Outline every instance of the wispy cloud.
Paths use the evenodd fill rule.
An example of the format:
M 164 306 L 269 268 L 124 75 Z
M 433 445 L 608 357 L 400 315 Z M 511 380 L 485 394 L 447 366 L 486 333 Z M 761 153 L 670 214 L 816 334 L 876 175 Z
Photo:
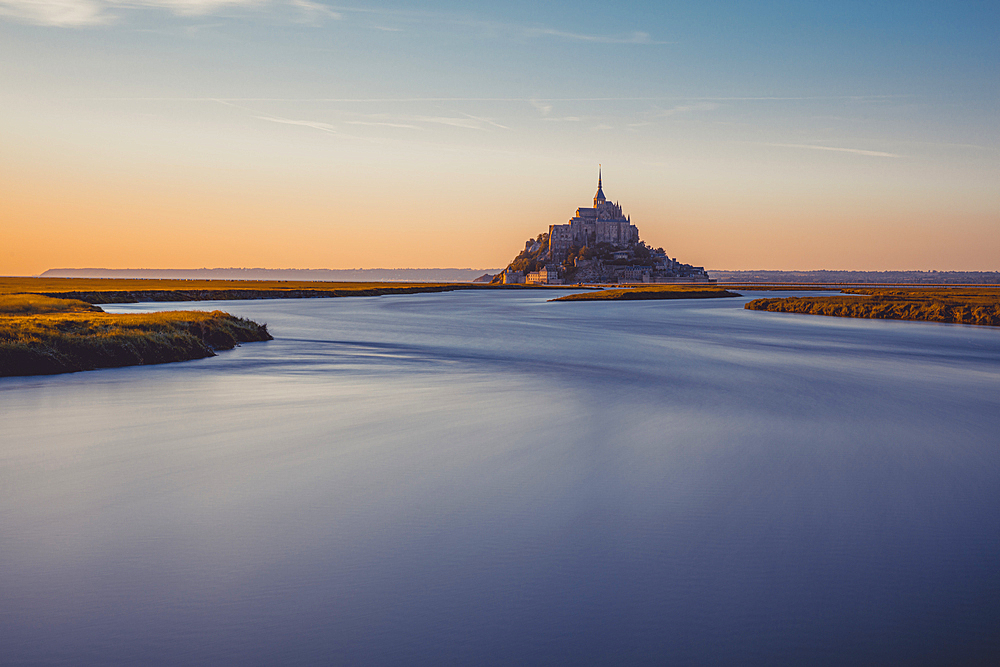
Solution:
M 652 110 L 643 112 L 638 115 L 638 120 L 626 124 L 627 128 L 635 129 L 647 126 L 654 125 L 657 121 L 679 115 L 700 112 L 712 111 L 717 109 L 721 106 L 718 102 L 700 101 L 690 101 L 689 103 L 676 105 L 669 108 L 664 108 L 656 107 Z
M 443 125 L 462 128 L 466 129 L 481 130 L 485 129 L 482 122 L 474 118 L 463 118 L 444 116 L 417 116 L 412 119 L 417 122 Z
M 23 22 L 41 25 L 58 26 L 75 26 L 108 23 L 112 18 L 106 12 L 106 5 L 98 0 L 0 0 L 0 16 L 6 17 Z
M 827 151 L 842 152 L 868 156 L 875 157 L 896 158 L 905 157 L 898 154 L 862 149 L 835 147 L 819 145 L 805 144 L 769 143 L 764 143 L 763 145 L 778 147 L 803 149 Z
M 423 129 L 411 124 L 376 121 L 367 121 L 353 120 L 351 121 L 344 121 L 344 124 L 364 126 L 381 126 L 397 128 L 416 129 Z
M 487 124 L 500 129 L 509 129 L 508 127 L 498 123 L 493 120 L 489 118 L 476 116 L 470 114 L 464 113 L 462 114 L 476 121 Z
M 471 29 L 495 38 L 533 39 L 546 38 L 595 43 L 649 45 L 671 43 L 652 39 L 649 33 L 641 31 L 614 35 L 581 33 L 550 27 L 484 20 L 468 14 L 369 7 L 342 6 L 324 3 L 319 0 L 0 0 L 0 16 L 33 24 L 63 27 L 75 27 L 117 23 L 122 18 L 123 10 L 141 8 L 159 8 L 180 16 L 208 14 L 235 7 L 253 7 L 267 10 L 278 16 L 284 11 L 287 20 L 289 8 L 293 12 L 291 20 L 312 25 L 320 25 L 328 20 L 343 20 L 347 14 L 360 19 L 367 16 L 370 29 L 397 33 L 403 29 L 399 25 L 437 25 L 449 28 L 456 34 L 466 33 Z M 455 30 L 458 26 L 466 30 Z
M 657 117 L 670 117 L 677 114 L 681 114 L 690 112 L 707 111 L 712 111 L 720 108 L 720 103 L 702 101 L 691 104 L 687 104 L 677 105 L 671 108 L 663 110 L 653 115 Z
M 31 24 L 59 27 L 75 27 L 111 24 L 119 22 L 125 9 L 161 9 L 178 16 L 195 16 L 211 14 L 234 8 L 269 8 L 275 11 L 292 10 L 293 21 L 314 25 L 318 25 L 327 20 L 341 20 L 344 16 L 323 3 L 312 0 L 0 0 L 0 16 Z
M 488 125 L 503 129 L 509 129 L 491 119 L 462 114 L 466 117 L 444 116 L 398 116 L 383 114 L 374 114 L 340 122 L 344 125 L 398 128 L 402 129 L 425 130 L 421 125 L 439 125 L 479 131 L 486 130 Z M 274 123 L 305 127 L 333 134 L 342 134 L 334 124 L 321 121 L 295 119 L 269 114 L 263 114 L 248 108 L 222 100 L 215 100 L 220 103 L 249 112 L 256 119 Z
M 523 28 L 524 36 L 531 37 L 551 36 L 567 40 L 611 44 L 673 44 L 677 42 L 656 41 L 651 39 L 647 32 L 636 31 L 626 35 L 602 35 L 578 33 L 571 32 L 548 28 Z
M 382 113 L 370 114 L 353 113 L 356 119 L 359 115 L 362 120 L 344 121 L 345 124 L 364 125 L 380 125 L 390 127 L 421 129 L 430 129 L 422 126 L 429 126 L 440 125 L 480 131 L 493 127 L 505 130 L 510 129 L 490 118 L 459 112 L 460 116 L 436 115 L 417 115 Z
M 210 14 L 228 7 L 267 5 L 267 0 L 105 0 L 105 5 L 111 8 L 118 7 L 144 7 L 165 9 L 179 15 L 199 15 Z
M 529 25 L 513 22 L 504 22 L 485 20 L 467 14 L 374 7 L 362 7 L 343 5 L 332 5 L 331 8 L 339 12 L 375 16 L 395 22 L 453 25 L 480 30 L 491 35 L 515 37 L 519 39 L 546 38 L 608 44 L 628 44 L 647 45 L 672 44 L 676 42 L 655 40 L 646 32 L 637 30 L 626 34 L 609 35 L 584 33 L 562 30 L 548 26 Z
M 323 122 L 291 119 L 273 116 L 256 115 L 254 118 L 275 123 L 306 127 L 332 134 L 340 134 L 332 124 Z
M 225 8 L 266 4 L 266 0 L 0 0 L 0 15 L 27 23 L 60 27 L 74 27 L 115 23 L 119 18 L 119 11 L 128 8 L 149 8 L 162 9 L 181 16 L 202 15 L 213 13 Z M 293 0 L 293 4 L 299 3 L 312 4 L 306 0 Z
M 310 0 L 289 0 L 289 5 L 297 10 L 299 14 L 299 21 L 305 23 L 312 25 L 321 25 L 324 20 L 339 20 L 343 19 L 343 15 L 330 9 L 329 7 L 321 3 Z
M 984 151 L 997 152 L 997 148 L 993 147 L 989 147 L 977 144 L 944 142 L 936 141 L 908 141 L 907 144 L 937 147 L 947 147 L 952 148 L 969 149 L 977 151 Z
M 529 101 L 531 105 L 535 108 L 540 112 L 542 116 L 547 116 L 552 112 L 553 105 L 544 101 L 533 99 Z

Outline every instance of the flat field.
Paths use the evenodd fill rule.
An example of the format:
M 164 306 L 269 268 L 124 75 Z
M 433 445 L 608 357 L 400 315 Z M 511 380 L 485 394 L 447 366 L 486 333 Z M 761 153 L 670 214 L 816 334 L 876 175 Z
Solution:
M 302 289 L 341 290 L 353 291 L 391 286 L 426 287 L 458 286 L 466 283 L 451 284 L 447 283 L 394 283 L 372 282 L 270 281 L 151 279 L 105 279 L 71 278 L 7 277 L 0 277 L 0 293 L 90 291 L 211 290 L 247 289 L 252 290 L 298 290 Z
M 772 298 L 756 299 L 746 304 L 745 308 L 751 310 L 860 318 L 908 320 L 993 326 L 1000 326 L 1000 288 L 851 288 L 842 290 L 842 296 Z
M 465 283 L 371 283 L 300 281 L 241 281 L 49 278 L 14 278 L 0 278 L 0 294 L 32 293 L 85 301 L 89 303 L 119 303 L 178 301 L 257 299 L 268 298 L 308 298 L 354 296 L 371 296 L 448 291 L 462 289 L 475 289 L 482 286 Z

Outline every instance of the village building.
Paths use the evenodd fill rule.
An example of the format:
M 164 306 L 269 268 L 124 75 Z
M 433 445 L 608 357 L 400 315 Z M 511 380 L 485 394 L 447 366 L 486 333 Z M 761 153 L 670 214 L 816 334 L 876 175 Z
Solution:
M 558 266 L 546 266 L 534 272 L 530 272 L 524 276 L 524 282 L 528 284 L 550 284 L 548 285 L 562 284 Z
M 501 282 L 506 285 L 509 284 L 525 284 L 525 275 L 520 271 L 515 271 L 512 267 L 508 267 L 502 274 Z
M 651 282 L 653 271 L 653 266 L 627 266 L 618 273 L 619 283 L 647 283 Z

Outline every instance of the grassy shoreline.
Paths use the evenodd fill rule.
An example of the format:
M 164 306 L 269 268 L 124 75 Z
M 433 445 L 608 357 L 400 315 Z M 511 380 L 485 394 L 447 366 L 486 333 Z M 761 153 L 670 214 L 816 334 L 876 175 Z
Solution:
M 866 288 L 841 290 L 845 296 L 762 298 L 748 302 L 744 307 L 749 310 L 873 319 L 889 319 L 989 326 L 1000 326 L 1000 292 L 997 288 L 891 289 Z
M 208 312 L 194 311 L 139 314 L 109 314 L 86 302 L 31 295 L 1 295 L 0 300 L 0 376 L 44 375 L 124 366 L 156 364 L 215 356 L 217 350 L 231 349 L 241 343 L 272 340 L 266 326 L 219 311 Z

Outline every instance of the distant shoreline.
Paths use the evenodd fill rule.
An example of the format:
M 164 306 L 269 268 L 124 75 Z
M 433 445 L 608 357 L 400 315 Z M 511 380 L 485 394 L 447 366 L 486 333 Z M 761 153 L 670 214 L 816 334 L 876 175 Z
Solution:
M 708 273 L 721 284 L 743 284 L 850 285 L 866 286 L 881 285 L 931 286 L 936 285 L 1000 285 L 1000 271 L 855 271 L 821 270 L 795 271 L 761 270 L 733 271 L 714 269 Z
M 36 277 L 45 278 L 140 279 L 275 281 L 369 282 L 452 283 L 468 283 L 487 274 L 497 274 L 501 269 L 475 269 L 467 268 L 436 268 L 302 269 L 232 268 L 165 269 L 58 268 L 48 270 Z
M 33 278 L 52 278 L 171 280 L 282 281 L 310 282 L 423 283 L 469 283 L 486 275 L 496 275 L 503 269 L 443 268 L 295 269 L 239 268 L 160 269 L 112 269 L 96 268 L 53 268 Z M 816 270 L 793 271 L 777 270 L 735 270 L 709 269 L 708 274 L 720 284 L 825 285 L 859 286 L 880 285 L 969 285 L 1000 285 L 1000 271 L 862 271 Z

